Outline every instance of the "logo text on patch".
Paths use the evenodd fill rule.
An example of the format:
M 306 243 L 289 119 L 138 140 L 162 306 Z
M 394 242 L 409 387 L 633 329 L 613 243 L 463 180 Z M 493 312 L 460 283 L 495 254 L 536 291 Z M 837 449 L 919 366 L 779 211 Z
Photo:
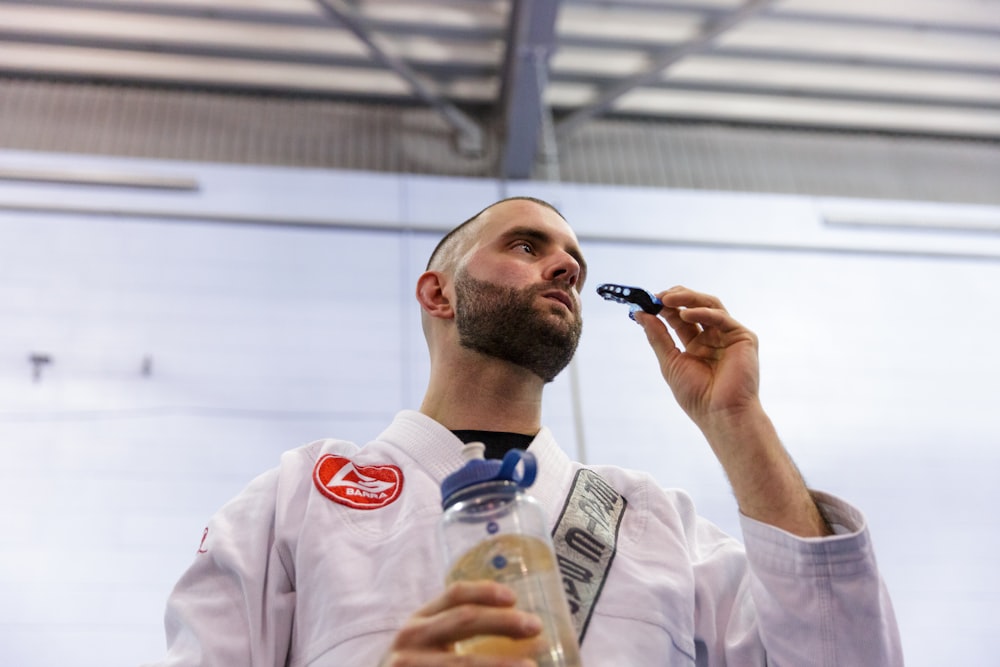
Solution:
M 327 454 L 318 460 L 314 469 L 313 478 L 315 485 L 320 492 L 328 498 L 346 506 L 358 509 L 376 509 L 394 502 L 400 495 L 403 484 L 403 476 L 401 470 L 395 465 L 385 465 L 361 466 L 344 457 Z

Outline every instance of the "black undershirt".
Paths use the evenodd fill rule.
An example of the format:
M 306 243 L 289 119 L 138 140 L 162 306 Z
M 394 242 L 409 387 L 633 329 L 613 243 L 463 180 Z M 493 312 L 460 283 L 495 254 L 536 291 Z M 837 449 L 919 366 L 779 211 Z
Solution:
M 501 459 L 511 449 L 519 449 L 526 450 L 536 436 L 517 433 L 474 430 L 454 430 L 453 432 L 463 443 L 476 442 L 483 442 L 485 446 L 485 459 Z

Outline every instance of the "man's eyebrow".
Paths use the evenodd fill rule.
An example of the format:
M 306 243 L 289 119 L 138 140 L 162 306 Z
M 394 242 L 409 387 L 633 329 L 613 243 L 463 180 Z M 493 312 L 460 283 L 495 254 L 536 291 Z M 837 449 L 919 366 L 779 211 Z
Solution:
M 546 232 L 532 227 L 522 226 L 518 226 L 510 229 L 501 236 L 504 241 L 512 240 L 521 238 L 529 240 L 533 240 L 543 244 L 553 244 L 553 238 Z M 586 275 L 587 264 L 579 248 L 575 246 L 569 246 L 564 249 L 579 265 L 581 270 L 581 274 Z

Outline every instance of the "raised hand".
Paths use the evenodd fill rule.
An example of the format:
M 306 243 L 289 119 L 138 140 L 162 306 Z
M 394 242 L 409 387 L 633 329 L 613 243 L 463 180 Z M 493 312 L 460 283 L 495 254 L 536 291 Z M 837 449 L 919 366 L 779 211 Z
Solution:
M 682 287 L 675 287 L 657 294 L 664 306 L 658 317 L 639 312 L 634 317 L 642 325 L 659 362 L 661 371 L 680 406 L 703 430 L 712 426 L 712 420 L 729 419 L 749 409 L 759 409 L 758 388 L 759 384 L 758 347 L 757 336 L 731 317 L 718 298 Z M 677 347 L 664 322 L 675 331 L 683 347 Z
M 759 399 L 758 341 L 756 335 L 733 318 L 717 298 L 681 286 L 656 294 L 664 305 L 658 316 L 638 311 L 634 317 L 643 327 L 658 360 L 661 371 L 680 406 L 701 429 L 726 472 L 741 510 L 746 515 L 801 536 L 819 536 L 831 533 L 830 527 L 820 513 L 799 472 L 785 450 Z M 667 323 L 675 331 L 683 349 L 675 343 L 667 328 Z

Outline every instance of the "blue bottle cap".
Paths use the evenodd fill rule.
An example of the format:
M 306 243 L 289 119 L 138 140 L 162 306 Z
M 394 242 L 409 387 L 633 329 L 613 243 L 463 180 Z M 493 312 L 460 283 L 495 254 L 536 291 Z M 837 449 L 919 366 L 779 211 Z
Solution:
M 467 455 L 472 452 L 472 456 L 462 468 L 448 476 L 442 483 L 441 488 L 443 506 L 447 506 L 451 497 L 458 492 L 475 485 L 492 481 L 502 481 L 511 482 L 520 488 L 526 488 L 532 485 L 537 473 L 537 461 L 532 453 L 518 449 L 508 450 L 502 461 L 482 459 L 482 445 L 478 443 L 469 443 L 463 452 Z

